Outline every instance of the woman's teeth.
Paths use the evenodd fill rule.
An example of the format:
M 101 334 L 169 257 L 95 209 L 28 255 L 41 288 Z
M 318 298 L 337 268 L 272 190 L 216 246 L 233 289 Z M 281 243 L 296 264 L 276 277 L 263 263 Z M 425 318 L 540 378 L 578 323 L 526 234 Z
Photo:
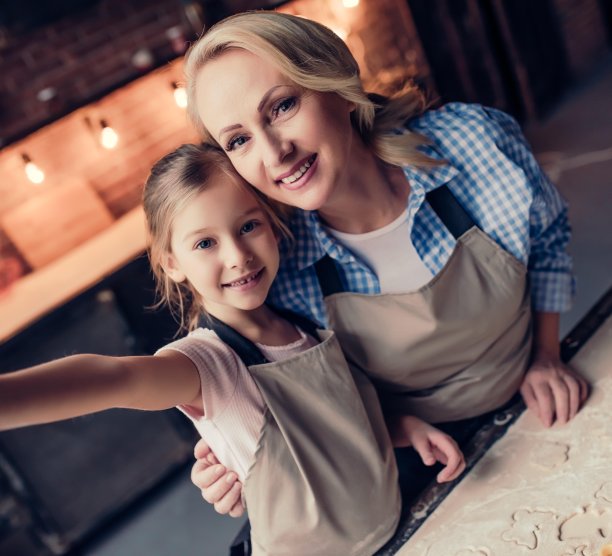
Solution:
M 294 182 L 303 176 L 306 171 L 310 168 L 312 161 L 307 161 L 293 174 L 287 177 L 280 180 L 282 183 L 289 184 Z

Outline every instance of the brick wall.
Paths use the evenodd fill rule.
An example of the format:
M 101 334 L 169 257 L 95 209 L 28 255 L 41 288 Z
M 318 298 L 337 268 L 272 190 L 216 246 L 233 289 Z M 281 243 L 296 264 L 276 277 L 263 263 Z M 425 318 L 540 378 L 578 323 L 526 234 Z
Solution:
M 140 49 L 146 48 L 153 54 L 153 64 L 156 68 L 181 53 L 166 34 L 167 30 L 179 26 L 186 37 L 191 38 L 180 4 L 177 0 L 100 0 L 94 6 L 45 26 L 9 38 L 6 45 L 0 52 L 0 147 L 13 141 L 40 127 L 41 123 L 51 121 L 139 76 L 141 72 L 132 64 L 132 56 Z M 42 102 L 37 97 L 42 90 L 51 88 L 56 91 L 54 98 Z

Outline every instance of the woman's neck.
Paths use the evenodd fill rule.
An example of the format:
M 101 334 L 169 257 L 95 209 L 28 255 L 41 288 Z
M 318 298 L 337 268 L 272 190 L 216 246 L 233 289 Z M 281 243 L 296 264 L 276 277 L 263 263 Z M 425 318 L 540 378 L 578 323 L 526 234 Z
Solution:
M 409 184 L 401 168 L 388 165 L 374 155 L 360 140 L 351 156 L 351 160 L 361 161 L 356 165 L 351 164 L 347 171 L 346 178 L 326 204 L 318 210 L 319 216 L 329 227 L 342 232 L 359 234 L 379 229 L 395 220 L 405 210 L 410 190 Z

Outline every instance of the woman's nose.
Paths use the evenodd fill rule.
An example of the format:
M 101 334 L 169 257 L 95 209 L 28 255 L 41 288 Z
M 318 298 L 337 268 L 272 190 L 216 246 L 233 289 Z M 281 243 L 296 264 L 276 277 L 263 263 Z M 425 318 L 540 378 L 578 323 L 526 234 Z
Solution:
M 266 130 L 261 140 L 262 148 L 262 157 L 265 167 L 270 168 L 275 168 L 285 161 L 286 157 L 294 150 L 293 144 L 290 140 L 284 137 L 278 132 L 270 130 Z

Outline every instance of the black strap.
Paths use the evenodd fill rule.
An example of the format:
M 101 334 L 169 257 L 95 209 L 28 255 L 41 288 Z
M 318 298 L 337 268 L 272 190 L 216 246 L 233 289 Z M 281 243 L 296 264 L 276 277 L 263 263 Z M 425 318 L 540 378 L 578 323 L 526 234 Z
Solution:
M 203 320 L 203 325 L 212 329 L 222 341 L 232 349 L 239 357 L 247 367 L 260 364 L 264 364 L 269 362 L 264 356 L 254 343 L 245 337 L 228 325 L 211 315 L 207 315 Z
M 437 215 L 456 240 L 465 232 L 476 225 L 470 216 L 455 198 L 446 185 L 442 185 L 426 194 L 426 200 Z M 335 262 L 327 253 L 319 260 L 314 265 L 320 287 L 324 297 L 343 292 L 344 288 Z
M 455 198 L 446 185 L 444 185 L 431 191 L 426 194 L 426 200 L 445 226 L 451 233 L 456 240 L 468 230 L 476 225 L 470 216 Z
M 214 331 L 221 340 L 233 350 L 247 367 L 260 364 L 264 364 L 269 362 L 256 345 L 233 328 L 212 315 L 207 315 L 200 320 L 202 325 L 208 327 Z M 303 316 L 288 310 L 281 310 L 271 307 L 271 309 L 284 318 L 297 326 L 316 339 L 318 339 L 316 332 L 318 327 L 314 322 Z

